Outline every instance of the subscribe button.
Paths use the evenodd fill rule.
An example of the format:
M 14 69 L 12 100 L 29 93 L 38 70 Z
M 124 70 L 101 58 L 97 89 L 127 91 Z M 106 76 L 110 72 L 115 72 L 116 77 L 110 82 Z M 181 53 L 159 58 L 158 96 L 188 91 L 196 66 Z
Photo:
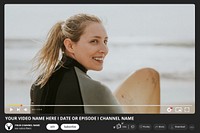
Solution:
M 62 124 L 61 127 L 62 130 L 78 130 L 79 129 L 79 125 L 77 124 Z
M 79 125 L 77 124 L 63 124 L 59 127 L 63 130 L 78 130 L 79 129 Z M 58 128 L 58 124 L 47 124 L 46 127 L 48 130 L 58 130 L 59 126 Z

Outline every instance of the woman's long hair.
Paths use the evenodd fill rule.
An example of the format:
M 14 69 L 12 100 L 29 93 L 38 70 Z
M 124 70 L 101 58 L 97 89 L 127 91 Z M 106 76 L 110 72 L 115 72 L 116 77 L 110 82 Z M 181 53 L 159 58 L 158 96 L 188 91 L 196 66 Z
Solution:
M 33 66 L 33 71 L 38 71 L 40 75 L 36 82 L 36 85 L 40 85 L 41 88 L 45 85 L 51 76 L 52 74 L 56 69 L 55 68 L 59 62 L 63 63 L 59 60 L 59 56 L 61 52 L 66 53 L 66 51 L 63 43 L 65 38 L 69 38 L 70 39 L 74 42 L 78 42 L 86 27 L 90 22 L 94 22 L 101 23 L 101 20 L 97 17 L 93 15 L 85 14 L 77 14 L 64 21 L 57 22 L 51 29 L 49 32 L 45 43 L 41 50 L 39 51 L 33 59 L 35 64 L 37 65 Z

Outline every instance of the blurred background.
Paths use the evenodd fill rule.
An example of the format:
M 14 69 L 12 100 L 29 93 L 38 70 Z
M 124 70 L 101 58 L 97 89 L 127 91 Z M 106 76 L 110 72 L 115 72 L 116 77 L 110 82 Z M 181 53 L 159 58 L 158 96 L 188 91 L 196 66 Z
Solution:
M 79 13 L 87 13 L 96 15 L 102 19 L 107 31 L 109 38 L 108 45 L 109 49 L 109 53 L 106 58 L 103 70 L 99 72 L 89 71 L 88 75 L 94 79 L 100 81 L 109 87 L 113 92 L 127 76 L 139 69 L 146 67 L 150 67 L 156 69 L 160 74 L 161 96 L 161 105 L 167 105 L 166 107 L 174 105 L 192 105 L 194 108 L 195 98 L 195 6 L 191 4 L 107 4 L 109 5 L 103 4 L 83 4 L 51 4 L 47 5 L 43 4 L 22 4 L 5 4 L 5 42 L 4 46 L 5 50 L 5 105 L 16 104 L 30 105 L 30 87 L 36 78 L 30 71 L 32 64 L 31 60 L 42 46 L 47 34 L 50 29 L 57 21 L 64 20 L 73 15 Z

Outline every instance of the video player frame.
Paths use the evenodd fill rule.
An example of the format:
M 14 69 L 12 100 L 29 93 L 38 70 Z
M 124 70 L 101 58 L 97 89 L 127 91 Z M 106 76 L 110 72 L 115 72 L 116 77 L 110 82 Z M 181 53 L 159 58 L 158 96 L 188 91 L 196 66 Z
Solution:
M 188 3 L 172 4 L 102 4 L 6 4 L 4 6 L 4 52 L 4 80 L 3 100 L 4 108 L 2 111 L 4 122 L 5 131 L 13 130 L 19 132 L 23 130 L 30 131 L 38 131 L 43 128 L 46 131 L 51 130 L 63 132 L 69 130 L 80 132 L 89 130 L 95 131 L 95 128 L 86 126 L 90 125 L 102 127 L 100 131 L 108 131 L 112 132 L 123 131 L 159 131 L 163 132 L 172 131 L 189 131 L 193 132 L 199 130 L 197 116 L 199 116 L 198 107 L 197 87 L 196 78 L 198 75 L 196 68 L 196 64 L 197 57 L 195 57 L 197 48 L 196 41 L 196 14 L 197 5 L 189 2 Z M 105 59 L 103 70 L 98 72 L 88 70 L 87 74 L 93 79 L 106 85 L 114 95 L 116 90 L 124 80 L 139 69 L 147 67 L 152 68 L 159 72 L 160 88 L 160 104 L 132 104 L 122 105 L 124 104 L 114 105 L 81 105 L 82 107 L 92 106 L 97 107 L 114 106 L 118 106 L 122 108 L 131 107 L 137 109 L 159 107 L 161 111 L 157 112 L 136 111 L 136 112 L 126 111 L 118 114 L 114 113 L 62 114 L 31 114 L 30 94 L 31 86 L 37 77 L 31 71 L 31 60 L 37 52 L 41 49 L 46 36 L 51 27 L 59 20 L 63 20 L 77 13 L 89 13 L 94 14 L 101 18 L 109 37 L 108 45 L 109 53 Z M 38 105 L 38 110 L 42 106 L 62 106 L 60 105 Z M 63 107 L 72 106 L 72 105 L 62 105 Z M 51 14 L 52 7 L 54 10 Z

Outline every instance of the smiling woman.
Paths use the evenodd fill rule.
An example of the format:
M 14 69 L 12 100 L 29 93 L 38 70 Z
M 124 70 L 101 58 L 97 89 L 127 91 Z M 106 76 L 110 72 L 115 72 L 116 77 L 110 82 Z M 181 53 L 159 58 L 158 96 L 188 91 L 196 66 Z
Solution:
M 103 68 L 103 60 L 104 58 L 107 54 L 108 53 L 107 42 L 108 39 L 107 34 L 102 24 L 100 23 L 94 22 L 90 22 L 86 28 L 84 33 L 80 38 L 78 42 L 74 42 L 70 40 L 72 39 L 66 38 L 64 41 L 64 45 L 66 49 L 65 52 L 71 57 L 75 59 L 81 64 L 88 70 L 102 70 Z
M 31 113 L 51 113 L 49 114 L 58 113 L 66 113 L 64 114 L 76 113 L 80 114 L 85 113 L 122 113 L 122 110 L 118 103 L 116 99 L 108 88 L 104 85 L 99 82 L 92 79 L 87 75 L 87 70 L 94 70 L 98 71 L 103 69 L 103 61 L 108 52 L 107 44 L 108 38 L 106 31 L 100 19 L 94 15 L 84 14 L 78 14 L 69 18 L 65 21 L 59 22 L 54 25 L 49 33 L 47 41 L 42 49 L 38 53 L 35 58 L 37 62 L 34 70 L 40 70 L 41 75 L 39 77 L 31 87 Z M 63 59 L 59 60 L 59 55 L 62 51 L 62 58 Z
M 147 68 L 146 69 L 142 69 L 133 74 L 126 80 L 121 85 L 117 90 L 113 96 L 111 90 L 101 83 L 90 78 L 87 74 L 87 70 L 92 70 L 99 71 L 103 69 L 103 62 L 108 52 L 107 41 L 108 43 L 108 36 L 104 27 L 100 19 L 94 15 L 84 14 L 78 14 L 67 19 L 67 20 L 56 23 L 49 32 L 47 40 L 43 47 L 38 53 L 35 58 L 37 62 L 34 71 L 39 70 L 40 74 L 37 80 L 33 84 L 31 88 L 31 113 L 44 114 L 69 114 L 74 113 L 78 114 L 97 113 L 145 113 L 149 112 L 154 113 L 159 113 L 160 96 L 159 75 L 155 70 Z M 137 104 L 148 105 L 150 104 L 154 106 L 150 108 L 146 107 L 133 107 Z M 62 53 L 62 58 L 59 60 L 60 53 Z

